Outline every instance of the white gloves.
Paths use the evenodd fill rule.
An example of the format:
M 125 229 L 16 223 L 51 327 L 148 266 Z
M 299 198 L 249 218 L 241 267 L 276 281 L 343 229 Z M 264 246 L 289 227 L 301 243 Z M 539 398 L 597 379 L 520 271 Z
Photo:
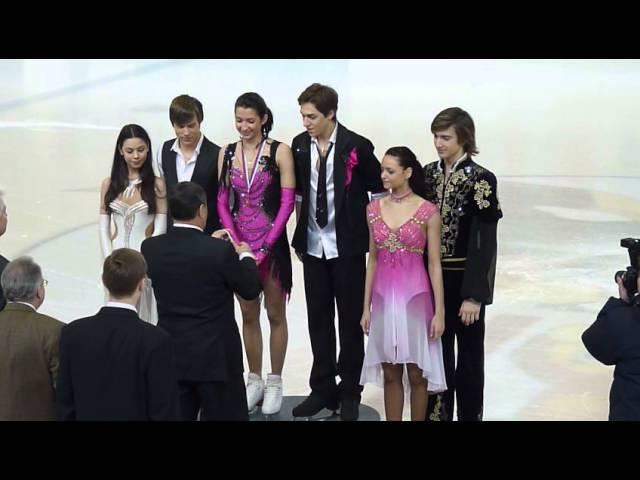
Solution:
M 100 240 L 103 257 L 104 259 L 111 254 L 113 249 L 112 245 L 110 227 L 110 223 L 111 219 L 110 215 L 104 214 L 100 214 L 99 223 L 99 230 Z
M 156 213 L 154 220 L 154 228 L 152 236 L 157 236 L 166 233 L 167 229 L 167 214 L 160 214 Z

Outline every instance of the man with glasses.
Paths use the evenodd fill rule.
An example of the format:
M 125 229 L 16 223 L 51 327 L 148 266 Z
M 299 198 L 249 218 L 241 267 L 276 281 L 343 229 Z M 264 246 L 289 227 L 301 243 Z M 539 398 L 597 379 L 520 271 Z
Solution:
M 0 282 L 7 300 L 7 305 L 0 313 L 0 420 L 55 420 L 55 391 L 58 368 L 58 354 L 60 333 L 63 323 L 55 319 L 37 312 L 45 298 L 45 288 L 48 282 L 43 278 L 40 266 L 30 257 L 22 256 L 8 263 L 0 278 Z

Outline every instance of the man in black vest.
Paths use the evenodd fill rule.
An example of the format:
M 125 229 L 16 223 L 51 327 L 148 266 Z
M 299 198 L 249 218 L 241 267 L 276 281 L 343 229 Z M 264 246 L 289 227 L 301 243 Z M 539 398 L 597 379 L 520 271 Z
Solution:
M 362 389 L 359 381 L 364 357 L 364 340 L 360 322 L 362 310 L 366 269 L 365 258 L 369 243 L 366 209 L 369 199 L 368 192 L 383 192 L 380 176 L 380 164 L 373 152 L 375 148 L 369 140 L 349 130 L 337 122 L 338 95 L 333 88 L 313 83 L 298 98 L 305 131 L 294 138 L 292 144 L 296 178 L 296 205 L 297 223 L 292 245 L 303 264 L 309 331 L 313 355 L 313 364 L 310 376 L 311 395 L 292 411 L 295 417 L 311 417 L 326 407 L 335 411 L 340 401 L 340 412 L 342 420 L 357 420 Z M 335 302 L 338 310 L 340 353 L 336 363 Z M 336 385 L 336 374 L 341 378 L 340 386 Z
M 172 100 L 169 111 L 170 120 L 176 134 L 176 138 L 165 142 L 158 152 L 155 165 L 156 175 L 164 178 L 167 186 L 167 190 L 171 190 L 178 182 L 191 181 L 202 186 L 206 193 L 208 205 L 213 206 L 209 210 L 205 229 L 205 233 L 209 234 L 221 227 L 215 207 L 218 190 L 218 181 L 217 160 L 220 147 L 206 138 L 200 130 L 204 115 L 201 102 L 197 99 L 188 95 L 180 95 Z M 168 228 L 170 229 L 174 220 L 169 216 Z

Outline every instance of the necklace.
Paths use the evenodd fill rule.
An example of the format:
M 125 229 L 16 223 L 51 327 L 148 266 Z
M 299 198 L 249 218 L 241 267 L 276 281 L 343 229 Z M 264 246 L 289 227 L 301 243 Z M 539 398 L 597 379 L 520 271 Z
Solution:
M 394 202 L 399 203 L 404 199 L 408 197 L 412 192 L 412 190 L 408 190 L 407 192 L 401 195 L 395 195 L 393 192 L 389 194 L 391 198 Z
M 262 155 L 267 139 L 263 138 L 256 148 L 256 155 L 255 159 L 253 163 L 253 167 L 251 175 L 249 174 L 249 170 L 251 163 L 246 159 L 244 149 L 244 145 L 241 141 L 241 147 L 242 161 L 244 169 L 246 183 L 248 192 L 250 191 L 258 170 L 258 162 Z
M 123 193 L 123 198 L 127 198 L 133 196 L 135 190 L 137 186 L 137 185 L 141 184 L 142 180 L 138 176 L 137 178 L 129 180 L 129 184 L 125 189 Z

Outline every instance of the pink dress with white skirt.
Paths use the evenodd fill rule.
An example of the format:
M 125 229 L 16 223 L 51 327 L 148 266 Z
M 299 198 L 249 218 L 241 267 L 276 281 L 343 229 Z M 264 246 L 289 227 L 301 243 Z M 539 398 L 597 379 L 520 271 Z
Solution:
M 371 225 L 377 253 L 377 263 L 372 288 L 370 329 L 361 376 L 360 384 L 373 383 L 384 387 L 382 363 L 401 364 L 415 363 L 428 381 L 428 391 L 433 394 L 446 390 L 446 386 L 441 339 L 430 339 L 429 333 L 434 311 L 433 293 L 429 277 L 424 264 L 423 255 L 427 240 L 422 227 L 431 215 L 437 212 L 437 206 L 427 201 L 423 202 L 411 218 L 396 230 L 391 230 L 382 219 L 379 200 L 374 200 L 367 207 L 368 220 Z M 402 378 L 406 390 L 410 389 L 406 370 Z

